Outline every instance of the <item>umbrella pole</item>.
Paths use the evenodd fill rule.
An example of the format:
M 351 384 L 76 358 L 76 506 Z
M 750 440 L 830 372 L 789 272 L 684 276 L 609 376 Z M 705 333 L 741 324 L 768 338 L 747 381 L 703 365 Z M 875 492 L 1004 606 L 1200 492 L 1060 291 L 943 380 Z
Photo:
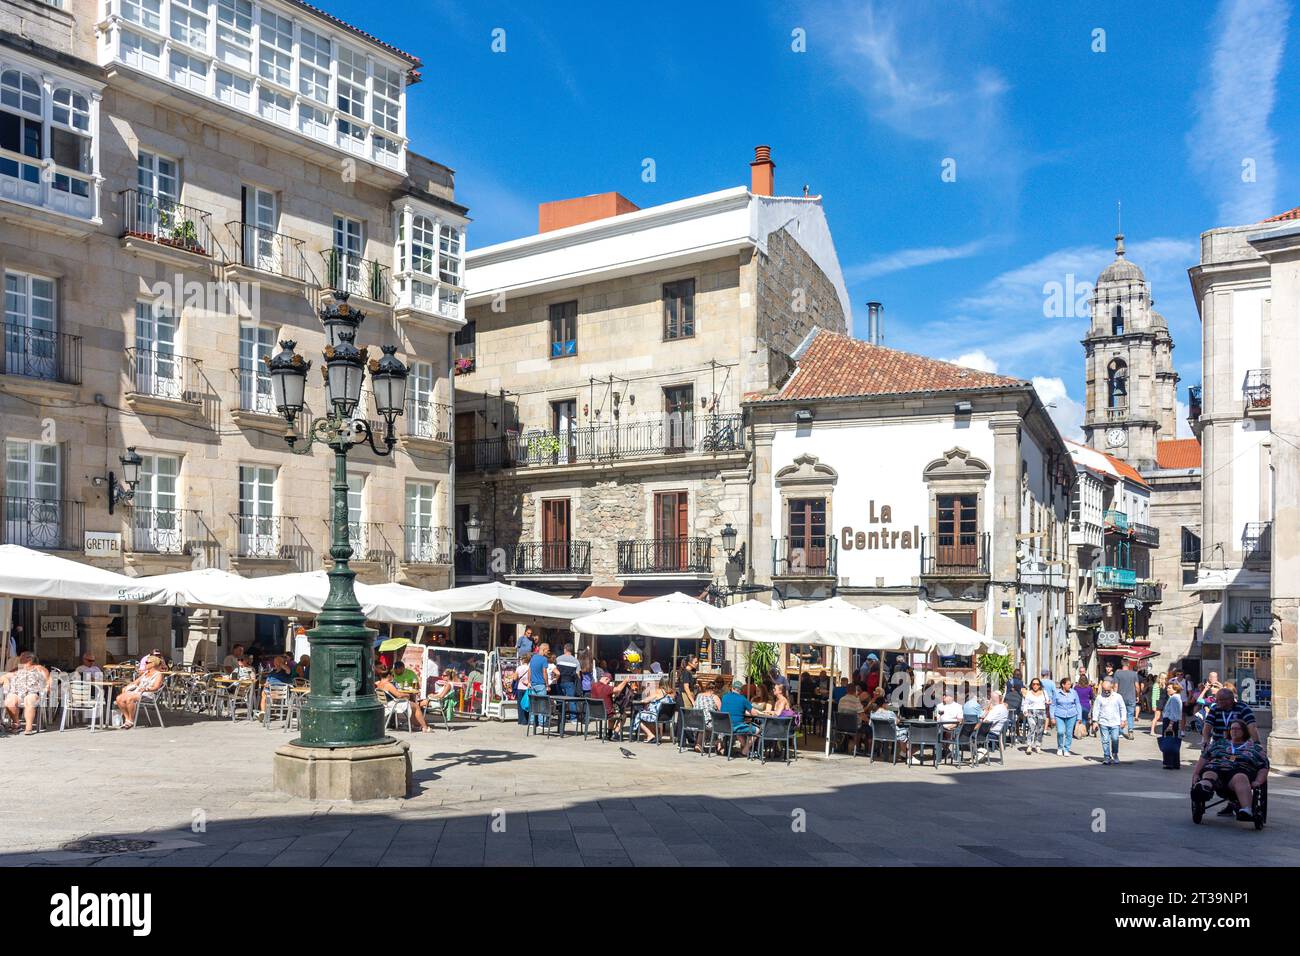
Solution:
M 832 724 L 835 709 L 834 702 L 834 692 L 836 684 L 837 673 L 838 649 L 832 649 L 831 659 L 832 663 L 830 671 L 831 675 L 828 690 L 828 699 L 826 730 L 825 756 L 829 758 L 831 754 Z

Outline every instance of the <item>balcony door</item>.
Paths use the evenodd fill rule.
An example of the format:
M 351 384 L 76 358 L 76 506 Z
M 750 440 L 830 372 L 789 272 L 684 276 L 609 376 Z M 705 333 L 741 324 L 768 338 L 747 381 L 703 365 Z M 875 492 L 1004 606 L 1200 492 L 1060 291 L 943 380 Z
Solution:
M 4 542 L 35 548 L 59 548 L 62 544 L 61 464 L 59 445 L 21 440 L 8 440 L 6 444 L 4 518 Z
M 569 499 L 543 499 L 542 528 L 543 545 L 542 571 L 556 573 L 568 570 L 571 535 L 571 507 Z
M 408 380 L 408 407 L 406 412 L 408 427 L 416 438 L 434 439 L 438 437 L 438 430 L 433 399 L 434 385 L 434 376 L 432 364 L 423 362 L 414 362 Z
M 943 494 L 937 496 L 937 515 L 935 559 L 938 568 L 973 569 L 979 567 L 979 523 L 976 494 Z
M 5 373 L 53 381 L 58 379 L 59 370 L 55 310 L 55 280 L 22 273 L 5 272 L 4 366 L 1 370 Z
M 689 522 L 688 493 L 684 491 L 656 493 L 654 497 L 654 564 L 657 569 L 665 571 L 684 571 L 689 566 Z
M 176 221 L 176 205 L 179 201 L 180 189 L 179 170 L 176 161 L 141 149 L 137 161 L 137 230 L 145 235 L 158 239 L 170 238 L 174 229 L 183 224 Z
M 160 554 L 181 554 L 183 545 L 181 516 L 178 510 L 177 482 L 180 464 L 178 457 L 162 455 L 142 455 L 140 476 L 132 503 L 133 546 L 138 549 Z
M 242 410 L 268 414 L 276 414 L 271 388 L 271 378 L 264 359 L 273 353 L 275 335 L 272 329 L 244 323 L 240 328 L 239 352 L 240 406 Z
M 242 238 L 244 264 L 266 272 L 280 273 L 282 257 L 278 239 L 278 203 L 276 194 L 270 190 L 254 186 L 244 186 L 243 193 L 244 234 Z
M 822 498 L 789 499 L 787 525 L 787 558 L 791 571 L 801 570 L 811 574 L 825 573 L 827 567 L 826 500 Z
M 138 302 L 136 306 L 136 326 L 135 330 L 136 350 L 136 390 L 143 394 L 178 400 L 182 399 L 179 367 L 176 357 L 177 319 L 155 303 Z
M 276 469 L 269 466 L 241 465 L 239 471 L 240 478 L 239 495 L 239 546 L 241 555 L 256 557 L 275 557 L 278 553 L 278 531 L 274 508 Z
M 434 532 L 433 523 L 435 486 L 431 483 L 411 482 L 406 486 L 406 539 L 407 561 L 415 563 L 436 563 Z
M 330 273 L 328 280 L 334 289 L 344 290 L 354 294 L 369 295 L 370 291 L 363 286 L 361 267 L 363 243 L 361 222 L 341 216 L 335 216 L 333 227 L 333 260 L 330 264 Z
M 559 446 L 556 453 L 556 463 L 567 464 L 576 457 L 576 399 L 551 402 L 552 430 L 558 441 Z
M 693 385 L 664 388 L 665 444 L 666 451 L 681 452 L 693 448 L 693 412 L 694 402 Z
M 476 468 L 475 411 L 455 413 L 455 432 L 456 458 L 457 469 L 461 471 L 472 471 Z

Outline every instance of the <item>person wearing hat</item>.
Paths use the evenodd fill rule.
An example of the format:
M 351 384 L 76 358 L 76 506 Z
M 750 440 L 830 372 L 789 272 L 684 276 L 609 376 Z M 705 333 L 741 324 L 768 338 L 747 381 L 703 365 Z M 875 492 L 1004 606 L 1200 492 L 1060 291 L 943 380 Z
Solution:
M 750 701 L 742 692 L 745 685 L 743 680 L 737 678 L 732 681 L 732 690 L 723 696 L 718 710 L 731 716 L 732 731 L 735 735 L 742 738 L 741 747 L 742 756 L 748 756 L 752 748 L 757 732 L 757 727 L 748 721 L 747 717 L 754 712 Z
M 879 658 L 874 652 L 868 654 L 866 659 L 868 663 L 862 682 L 870 699 L 873 692 L 880 685 L 881 677 L 881 672 Z
M 103 670 L 97 665 L 95 656 L 90 651 L 83 655 L 81 664 L 74 671 L 75 679 L 85 681 L 103 681 Z

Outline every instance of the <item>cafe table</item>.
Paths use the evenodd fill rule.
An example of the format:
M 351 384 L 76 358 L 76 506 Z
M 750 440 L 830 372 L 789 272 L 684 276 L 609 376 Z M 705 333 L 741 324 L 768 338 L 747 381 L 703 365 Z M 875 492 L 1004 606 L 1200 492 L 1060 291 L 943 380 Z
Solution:
M 586 698 L 581 696 L 547 695 L 547 699 L 552 703 L 553 707 L 557 705 L 560 706 L 558 724 L 559 735 L 562 739 L 565 735 L 565 725 L 568 715 L 569 705 L 574 705 L 575 711 L 579 708 L 586 710 Z M 576 711 L 573 717 L 575 724 L 575 732 L 581 717 Z

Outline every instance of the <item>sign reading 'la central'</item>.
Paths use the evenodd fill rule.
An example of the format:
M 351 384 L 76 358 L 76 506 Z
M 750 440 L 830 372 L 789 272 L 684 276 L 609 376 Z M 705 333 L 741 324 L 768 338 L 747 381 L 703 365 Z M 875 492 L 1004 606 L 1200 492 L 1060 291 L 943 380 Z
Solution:
M 872 530 L 855 530 L 849 526 L 842 528 L 840 535 L 840 546 L 843 551 L 860 550 L 906 550 L 919 548 L 919 526 L 915 526 L 910 530 L 894 530 L 890 528 L 879 528 Z M 891 505 L 882 504 L 878 514 L 874 500 L 869 500 L 869 523 L 873 525 L 889 525 L 893 522 Z

